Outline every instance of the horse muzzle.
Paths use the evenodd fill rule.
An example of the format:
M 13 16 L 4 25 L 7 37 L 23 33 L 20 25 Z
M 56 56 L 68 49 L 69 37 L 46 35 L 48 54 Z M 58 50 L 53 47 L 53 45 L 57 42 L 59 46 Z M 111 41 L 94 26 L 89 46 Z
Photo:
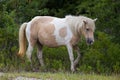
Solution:
M 86 42 L 88 43 L 86 44 L 92 45 L 94 41 L 93 39 L 89 38 L 87 38 Z

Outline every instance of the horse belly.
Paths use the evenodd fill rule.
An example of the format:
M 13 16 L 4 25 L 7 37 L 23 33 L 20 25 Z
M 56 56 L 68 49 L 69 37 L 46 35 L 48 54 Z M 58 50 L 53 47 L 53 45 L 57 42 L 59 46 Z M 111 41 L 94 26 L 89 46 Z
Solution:
M 56 39 L 54 35 L 55 26 L 54 28 L 53 24 L 49 24 L 49 27 L 48 25 L 44 27 L 40 28 L 38 35 L 39 42 L 43 45 L 50 47 L 57 47 L 58 45 L 56 41 Z
M 55 37 L 52 35 L 50 35 L 45 33 L 40 35 L 38 36 L 40 36 L 39 40 L 41 44 L 49 47 L 57 47 L 58 45 L 56 42 Z

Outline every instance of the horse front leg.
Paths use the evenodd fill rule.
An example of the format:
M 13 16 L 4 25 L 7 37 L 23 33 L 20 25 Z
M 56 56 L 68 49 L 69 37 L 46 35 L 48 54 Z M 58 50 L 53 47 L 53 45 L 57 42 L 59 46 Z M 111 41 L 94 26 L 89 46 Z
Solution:
M 72 46 L 69 44 L 68 43 L 67 48 L 69 54 L 69 58 L 71 63 L 71 71 L 74 72 L 75 71 L 74 64 L 74 58 Z
M 78 46 L 75 46 L 74 48 L 77 53 L 78 56 L 77 57 L 74 62 L 74 66 L 76 69 L 76 66 L 78 63 L 81 57 L 80 50 Z

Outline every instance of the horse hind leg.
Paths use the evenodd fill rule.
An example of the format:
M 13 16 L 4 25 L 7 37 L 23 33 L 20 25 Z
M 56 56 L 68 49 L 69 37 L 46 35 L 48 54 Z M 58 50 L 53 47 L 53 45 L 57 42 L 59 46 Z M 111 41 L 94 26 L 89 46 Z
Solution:
M 27 50 L 26 55 L 28 59 L 28 62 L 30 62 L 30 66 L 33 71 L 35 71 L 35 70 L 33 66 L 32 59 L 32 55 L 31 57 L 33 49 L 36 42 L 37 41 L 33 39 L 32 41 L 32 38 L 30 42 L 30 38 L 28 41 L 28 46 Z
M 32 38 L 28 38 L 28 48 L 26 54 L 29 61 L 32 62 L 31 59 L 32 52 L 34 47 L 36 43 L 36 39 L 34 39 L 31 37 Z
M 33 45 L 32 47 L 30 43 L 29 42 L 26 54 L 27 57 L 29 62 L 31 62 L 31 57 L 33 49 Z
M 43 47 L 39 42 L 38 44 L 37 55 L 39 62 L 40 63 L 42 67 L 44 67 L 43 54 L 42 55 L 43 51 L 42 53 L 42 47 Z
M 31 37 L 29 36 L 31 35 L 27 35 L 28 45 L 27 52 L 26 50 L 26 55 L 29 61 L 31 62 L 31 57 L 34 46 L 36 44 L 36 40 Z

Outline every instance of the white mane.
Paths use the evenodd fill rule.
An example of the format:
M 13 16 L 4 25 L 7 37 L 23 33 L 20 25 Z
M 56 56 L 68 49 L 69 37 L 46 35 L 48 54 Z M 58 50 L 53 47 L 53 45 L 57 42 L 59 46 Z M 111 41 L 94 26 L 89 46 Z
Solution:
M 93 20 L 87 17 L 83 16 L 76 16 L 68 15 L 65 17 L 67 24 L 68 24 L 70 28 L 73 33 L 73 34 L 78 35 L 82 32 L 80 31 L 82 27 L 84 27 L 85 26 L 83 21 L 87 21 L 89 25 L 90 23 L 91 25 L 91 21 L 93 21 Z

